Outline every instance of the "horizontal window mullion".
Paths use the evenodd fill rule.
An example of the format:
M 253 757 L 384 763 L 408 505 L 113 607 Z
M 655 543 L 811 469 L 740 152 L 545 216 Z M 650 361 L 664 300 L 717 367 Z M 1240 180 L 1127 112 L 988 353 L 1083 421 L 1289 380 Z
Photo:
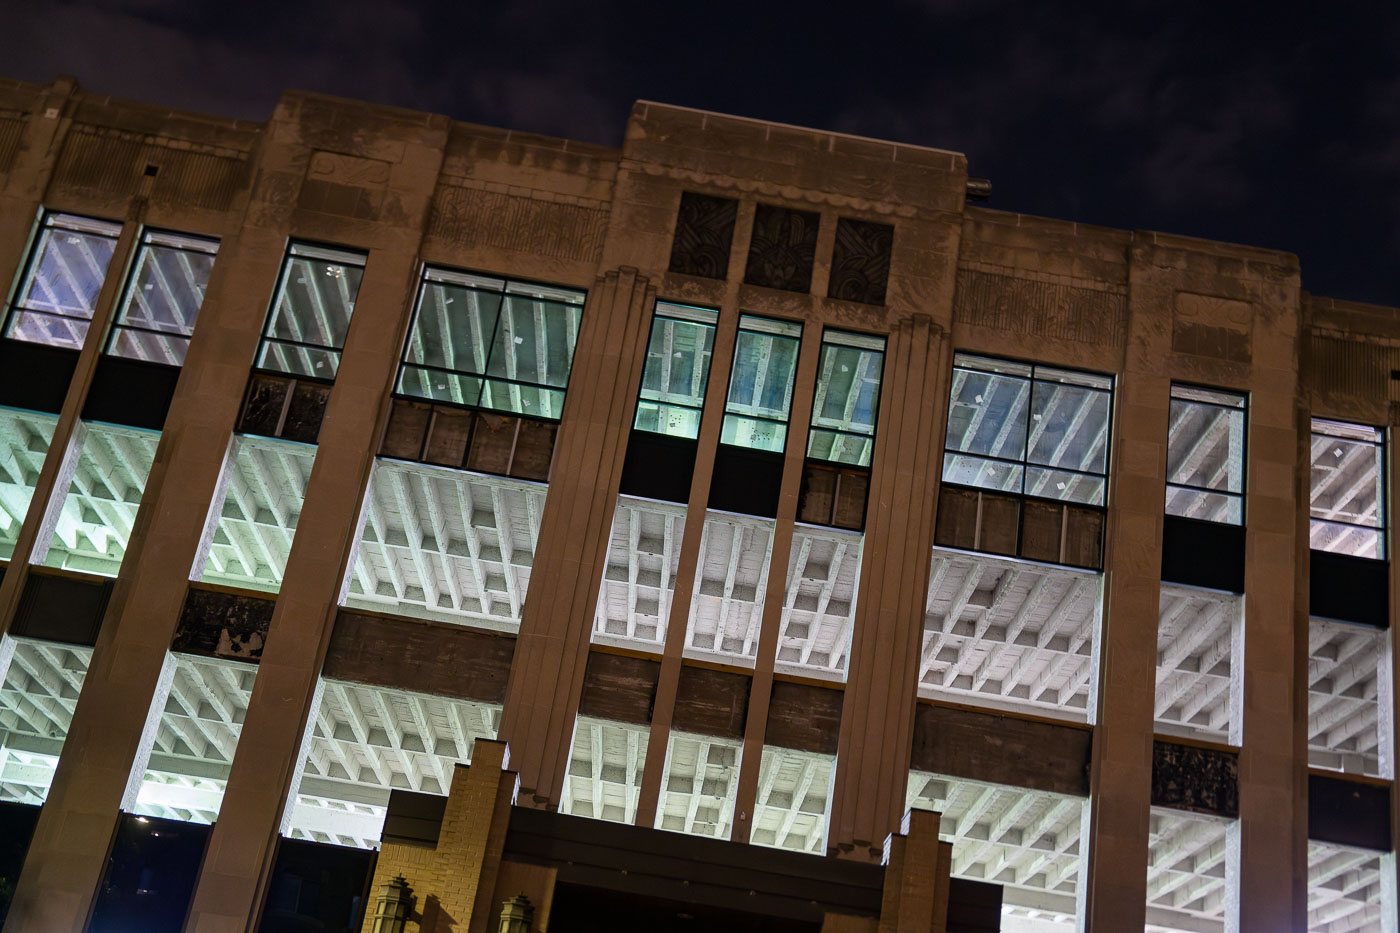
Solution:
M 192 335 L 192 329 L 190 332 L 165 330 L 118 322 L 113 324 L 113 330 L 142 332 L 189 341 Z
M 339 356 L 343 349 L 333 345 L 313 343 L 277 337 L 265 336 L 263 340 L 264 344 L 272 344 L 316 350 L 333 353 Z
M 1168 481 L 1166 485 L 1171 488 L 1175 488 L 1206 493 L 1234 498 L 1244 499 L 1245 492 L 1238 492 L 1225 489 L 1219 489 L 1172 481 Z
M 90 323 L 92 319 L 91 316 L 84 317 L 80 315 L 66 314 L 57 311 L 53 311 L 30 307 L 18 302 L 12 306 L 12 311 L 21 311 L 26 313 L 65 320 L 79 321 L 85 323 Z
M 1310 521 L 1320 522 L 1325 524 L 1342 525 L 1355 528 L 1374 531 L 1381 531 L 1385 530 L 1385 526 L 1381 524 L 1368 525 L 1336 518 L 1325 518 L 1316 516 L 1310 514 Z
M 513 385 L 563 393 L 566 386 L 533 382 L 516 378 L 490 375 L 469 370 L 460 370 L 406 361 L 401 365 L 405 369 L 422 370 L 488 382 Z

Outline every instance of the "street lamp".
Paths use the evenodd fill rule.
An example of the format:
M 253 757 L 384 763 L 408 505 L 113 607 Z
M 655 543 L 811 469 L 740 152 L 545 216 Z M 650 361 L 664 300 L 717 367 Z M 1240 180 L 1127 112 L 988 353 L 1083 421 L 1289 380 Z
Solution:
M 523 894 L 519 894 L 503 902 L 500 918 L 499 933 L 530 933 L 533 916 L 533 907 L 528 898 Z
M 371 933 L 405 933 L 406 923 L 411 912 L 413 901 L 413 891 L 401 873 L 381 886 Z

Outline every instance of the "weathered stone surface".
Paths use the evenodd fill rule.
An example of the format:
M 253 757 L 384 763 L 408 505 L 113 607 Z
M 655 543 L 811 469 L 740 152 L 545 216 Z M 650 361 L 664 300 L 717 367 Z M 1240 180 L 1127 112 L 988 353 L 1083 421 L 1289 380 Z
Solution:
M 171 646 L 172 650 L 250 661 L 260 660 L 275 604 L 273 599 L 191 587 L 181 611 L 179 624 Z
M 682 192 L 669 266 L 671 272 L 718 279 L 727 277 L 731 247 L 738 208 L 737 200 L 688 192 Z
M 1239 755 L 1233 752 L 1158 740 L 1153 745 L 1152 804 L 1233 818 L 1239 816 Z
M 794 210 L 767 204 L 759 204 L 756 209 L 745 280 L 747 284 L 804 293 L 810 290 L 820 215 L 814 212 Z
M 869 304 L 884 305 L 889 272 L 894 233 L 894 227 L 890 225 L 840 217 L 838 221 L 828 293 L 829 297 Z

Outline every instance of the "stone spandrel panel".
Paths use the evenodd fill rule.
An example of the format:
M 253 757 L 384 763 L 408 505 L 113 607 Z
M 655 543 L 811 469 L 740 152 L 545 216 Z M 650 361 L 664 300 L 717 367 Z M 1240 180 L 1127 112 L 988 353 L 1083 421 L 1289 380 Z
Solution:
M 609 214 L 605 203 L 581 198 L 569 199 L 559 196 L 548 199 L 507 192 L 504 185 L 489 185 L 462 178 L 443 178 L 434 194 L 427 234 L 464 248 L 483 248 L 507 250 L 558 260 L 596 262 L 601 252 Z
M 820 214 L 759 203 L 756 209 L 752 236 L 744 281 L 748 284 L 803 293 L 810 291 Z
M 958 271 L 954 302 L 954 322 L 995 330 L 1101 346 L 1121 347 L 1125 342 L 1127 307 L 1126 289 L 1121 287 L 1094 288 L 1065 281 L 1065 277 L 1031 273 L 1011 274 L 1011 270 L 1000 267 L 980 268 L 961 266 Z
M 1152 805 L 1234 818 L 1239 815 L 1238 756 L 1233 752 L 1160 741 L 1155 741 L 1153 753 Z
M 669 265 L 670 272 L 724 280 L 728 273 L 729 260 L 738 206 L 738 200 L 689 192 L 682 192 Z
M 891 225 L 839 217 L 837 227 L 828 294 L 832 298 L 876 305 L 884 305 L 890 266 L 894 229 Z
M 1252 306 L 1247 302 L 1187 292 L 1176 292 L 1173 317 L 1172 347 L 1175 352 L 1247 364 L 1252 361 Z
M 193 144 L 189 141 L 76 123 L 68 136 L 54 173 L 53 186 L 56 190 L 95 193 L 108 197 L 125 198 L 135 194 L 148 176 L 148 166 L 157 168 L 150 199 L 155 202 L 219 211 L 228 210 L 238 192 L 248 183 L 249 169 L 247 152 L 223 146 Z M 253 133 L 248 132 L 247 143 L 252 145 Z

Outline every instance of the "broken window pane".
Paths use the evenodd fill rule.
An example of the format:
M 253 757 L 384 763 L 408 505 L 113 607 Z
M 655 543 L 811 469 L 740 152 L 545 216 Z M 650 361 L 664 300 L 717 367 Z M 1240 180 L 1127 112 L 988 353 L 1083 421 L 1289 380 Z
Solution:
M 236 435 L 231 445 L 221 488 L 216 493 L 206 528 L 207 556 L 193 579 L 276 593 L 280 588 L 317 450 L 315 446 L 251 435 Z
M 399 377 L 398 392 L 407 395 L 470 407 L 482 407 L 556 420 L 560 417 L 578 335 L 585 294 L 581 291 L 540 286 L 432 268 L 425 270 L 418 306 Z
M 0 559 L 7 560 L 12 558 L 18 535 L 31 501 L 36 483 L 52 439 L 57 417 L 52 414 L 0 407 Z
M 831 680 L 845 681 L 861 568 L 863 534 L 799 525 L 794 532 L 787 575 L 787 586 L 777 648 L 776 669 L 788 673 Z
M 219 241 L 180 234 L 145 231 L 109 341 L 107 354 L 169 365 L 182 365 L 214 264 Z
M 605 569 L 595 616 L 592 638 L 593 643 L 612 644 L 659 653 L 664 646 L 674 590 L 686 514 L 686 507 L 626 496 L 619 496 L 614 519 Z
M 635 423 L 635 429 L 690 439 L 697 439 L 711 360 L 717 315 L 714 311 L 657 301 L 648 344 Z
M 823 337 L 807 452 L 808 458 L 867 467 L 871 464 L 880 391 L 885 343 L 884 338 L 826 329 Z
M 781 452 L 785 446 L 801 331 L 801 324 L 742 315 L 740 321 L 721 437 L 722 443 L 761 450 Z
M 1378 428 L 1313 418 L 1311 438 L 1311 511 L 1310 544 L 1312 549 L 1377 559 L 1385 558 L 1384 432 Z
M 669 738 L 664 775 L 656 817 L 656 828 L 727 840 L 729 836 L 737 793 L 742 741 L 673 731 Z
M 26 272 L 12 307 L 6 335 L 13 339 L 81 350 L 122 228 L 120 224 L 67 214 L 51 213 L 45 215 L 37 239 L 32 248 Z
M 365 254 L 293 242 L 285 260 L 272 311 L 267 323 L 255 368 L 292 375 L 330 380 L 335 377 L 364 270 Z
M 406 616 L 512 631 L 517 630 L 529 583 L 547 489 L 543 484 L 395 460 L 376 459 L 366 500 L 360 542 L 350 561 L 351 572 L 343 605 Z
M 906 809 L 925 809 L 940 813 L 939 838 L 953 843 L 951 876 L 1002 885 L 1003 930 L 1025 930 L 1029 933 L 1051 933 L 1062 926 L 1067 933 L 1075 929 L 1077 887 L 1083 860 L 1080 834 L 1086 802 L 1082 798 L 911 770 L 907 789 Z
M 92 656 L 92 648 L 20 637 L 15 639 L 14 653 L 0 689 L 0 800 L 38 805 L 46 798 Z
M 1104 376 L 987 358 L 955 353 L 942 480 L 950 484 L 1018 493 L 1034 497 L 1096 505 L 1105 503 L 1112 380 Z
M 646 726 L 578 716 L 559 809 L 561 813 L 629 824 L 634 824 L 650 730 Z
M 969 703 L 1085 722 L 1095 681 L 1094 641 L 1098 638 L 1102 579 L 1101 575 L 1057 569 L 1038 564 L 971 555 L 934 548 L 919 665 L 919 696 Z
M 1242 524 L 1245 463 L 1246 397 L 1240 394 L 1173 384 L 1171 391 L 1166 508 L 1167 514 L 1231 524 Z
M 685 654 L 692 657 L 753 666 L 757 652 L 775 525 L 773 520 L 747 518 L 709 511 L 705 520 L 690 615 Z
M 1233 712 L 1237 702 L 1234 693 L 1240 673 L 1235 662 L 1237 642 L 1243 638 L 1243 596 L 1170 585 L 1163 583 L 1160 596 L 1155 706 L 1156 728 L 1160 733 L 1238 744 L 1238 724 Z
M 140 815 L 207 824 L 216 821 L 258 669 L 250 663 L 175 653 L 173 678 L 132 812 Z
M 1391 634 L 1385 630 L 1313 618 L 1309 620 L 1308 695 L 1309 765 L 1315 767 L 1386 778 L 1395 776 L 1382 771 L 1382 762 L 1387 758 L 1382 745 L 1391 742 L 1388 708 L 1392 689 L 1389 666 Z
M 750 843 L 819 855 L 826 855 L 826 842 L 835 756 L 765 745 L 763 749 Z
M 476 738 L 495 739 L 500 725 L 501 705 L 325 679 L 295 796 L 287 815 L 286 837 L 363 848 L 378 848 L 390 794 L 394 788 L 443 796 L 449 793 L 456 763 L 469 763 Z
M 34 554 L 34 563 L 107 576 L 116 576 L 123 560 L 160 437 L 160 432 L 101 423 L 83 425 L 81 452 L 47 548 Z

